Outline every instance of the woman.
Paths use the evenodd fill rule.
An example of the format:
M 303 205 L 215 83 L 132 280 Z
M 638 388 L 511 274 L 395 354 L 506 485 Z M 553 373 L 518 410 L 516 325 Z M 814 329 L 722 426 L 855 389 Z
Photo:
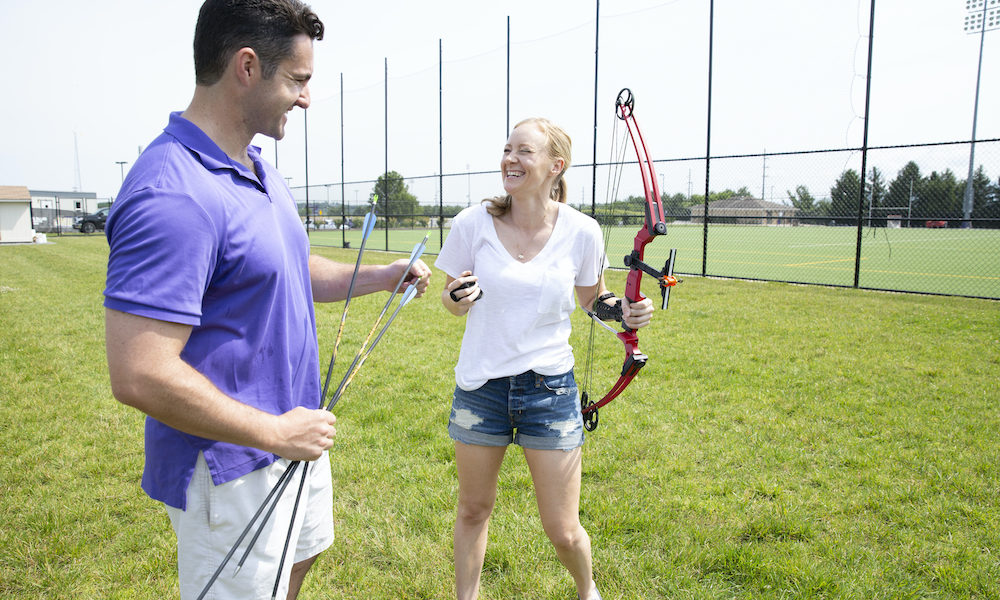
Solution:
M 455 442 L 459 492 L 454 538 L 456 592 L 459 600 L 477 599 L 486 547 L 489 521 L 496 498 L 498 473 L 509 443 L 522 446 L 531 473 L 542 525 L 560 560 L 573 577 L 580 600 L 601 599 L 594 581 L 589 537 L 579 521 L 579 506 L 583 429 L 569 337 L 574 288 L 580 305 L 591 309 L 599 301 L 609 305 L 602 313 L 614 312 L 616 303 L 627 326 L 635 329 L 649 324 L 653 308 L 649 298 L 632 304 L 618 300 L 605 289 L 602 272 L 606 265 L 600 228 L 596 222 L 566 204 L 567 186 L 563 176 L 570 164 L 571 144 L 568 134 L 547 120 L 536 118 L 519 122 L 509 136 L 500 165 L 506 194 L 460 212 L 435 264 L 448 275 L 441 302 L 454 316 L 469 315 L 456 370 L 456 386 L 448 432 Z

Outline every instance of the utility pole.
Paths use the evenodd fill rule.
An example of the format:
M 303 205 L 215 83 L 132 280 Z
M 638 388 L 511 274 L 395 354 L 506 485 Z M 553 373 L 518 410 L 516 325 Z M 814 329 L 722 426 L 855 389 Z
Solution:
M 762 183 L 761 200 L 763 201 L 765 200 L 766 178 L 766 161 L 767 157 L 766 152 L 766 148 L 764 148 L 763 160 L 762 167 Z

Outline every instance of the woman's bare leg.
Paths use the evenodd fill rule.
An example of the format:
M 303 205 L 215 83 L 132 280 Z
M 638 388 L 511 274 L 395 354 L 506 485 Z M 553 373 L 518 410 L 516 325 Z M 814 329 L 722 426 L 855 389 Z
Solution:
M 588 600 L 596 589 L 593 580 L 590 538 L 579 520 L 579 504 L 581 484 L 581 447 L 571 451 L 525 449 L 525 457 L 532 475 L 541 520 L 546 534 L 552 543 L 559 559 L 573 577 L 580 598 Z
M 457 600 L 475 600 L 478 595 L 488 536 L 489 521 L 496 499 L 498 474 L 507 446 L 496 447 L 478 446 L 455 442 L 459 488 L 454 535 L 454 556 Z

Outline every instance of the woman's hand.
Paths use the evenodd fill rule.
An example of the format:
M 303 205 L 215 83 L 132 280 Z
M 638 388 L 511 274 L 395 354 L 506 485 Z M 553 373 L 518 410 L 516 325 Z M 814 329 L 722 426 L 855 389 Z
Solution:
M 625 325 L 634 330 L 646 326 L 650 323 L 654 309 L 653 304 L 651 299 L 647 297 L 640 301 L 632 303 L 625 301 L 622 302 L 622 314 Z
M 467 313 L 474 302 L 478 299 L 482 292 L 478 285 L 478 277 L 474 276 L 471 271 L 464 271 L 459 278 L 447 277 L 447 282 L 441 296 L 442 302 L 447 310 L 458 317 Z M 468 287 L 461 287 L 468 283 Z

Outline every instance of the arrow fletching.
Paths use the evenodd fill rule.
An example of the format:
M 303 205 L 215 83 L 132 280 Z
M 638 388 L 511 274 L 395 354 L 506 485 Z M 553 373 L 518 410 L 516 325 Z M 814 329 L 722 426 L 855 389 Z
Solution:
M 411 266 L 415 260 L 421 256 L 426 248 L 426 244 L 429 238 L 429 234 L 424 237 L 422 241 L 415 245 L 411 252 L 410 259 Z
M 362 235 L 363 239 L 367 239 L 370 234 L 374 228 L 374 225 L 376 220 L 374 210 L 366 214 L 363 223 L 363 228 Z
M 416 286 L 410 285 L 404 293 L 401 299 L 400 303 L 400 307 L 404 306 L 415 297 L 417 290 Z

